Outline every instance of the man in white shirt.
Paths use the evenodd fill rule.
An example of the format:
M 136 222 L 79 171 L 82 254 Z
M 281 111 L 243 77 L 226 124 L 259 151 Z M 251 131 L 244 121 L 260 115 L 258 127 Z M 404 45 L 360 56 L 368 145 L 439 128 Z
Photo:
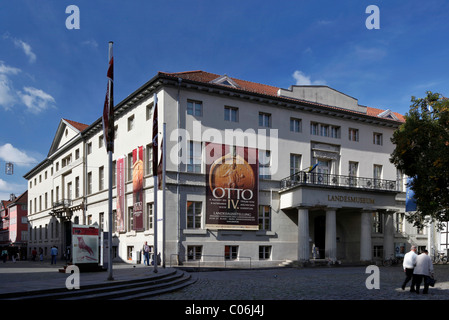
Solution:
M 416 293 L 419 293 L 420 285 L 424 279 L 424 287 L 423 294 L 428 294 L 429 284 L 426 279 L 433 276 L 434 269 L 433 268 L 433 264 L 431 259 L 428 255 L 428 251 L 423 249 L 423 252 L 417 257 L 412 284 L 415 283 L 415 289 Z
M 416 263 L 417 256 L 416 251 L 417 250 L 416 246 L 412 246 L 410 251 L 406 254 L 405 254 L 403 262 L 403 266 L 406 277 L 402 285 L 402 290 L 405 290 L 405 287 L 408 282 L 412 279 L 413 279 L 413 273 Z M 415 285 L 414 280 L 412 280 L 412 284 L 409 291 L 414 292 L 415 290 Z

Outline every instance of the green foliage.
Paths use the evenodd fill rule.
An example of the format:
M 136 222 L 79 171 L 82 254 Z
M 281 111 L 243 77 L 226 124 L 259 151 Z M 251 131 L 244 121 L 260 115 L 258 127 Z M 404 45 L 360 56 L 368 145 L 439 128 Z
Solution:
M 427 97 L 417 99 L 413 97 L 409 112 L 405 116 L 406 122 L 395 131 L 391 140 L 397 146 L 391 156 L 390 161 L 407 176 L 414 178 L 411 187 L 415 194 L 417 205 L 417 211 L 407 216 L 408 221 L 412 222 L 417 226 L 422 226 L 427 216 L 438 223 L 449 220 L 449 100 L 437 93 L 427 92 Z

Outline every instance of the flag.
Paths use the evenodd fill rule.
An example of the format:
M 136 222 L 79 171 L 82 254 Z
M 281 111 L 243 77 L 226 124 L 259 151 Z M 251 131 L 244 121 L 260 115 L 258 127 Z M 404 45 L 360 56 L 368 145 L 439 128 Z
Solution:
M 312 172 L 318 165 L 319 164 L 315 164 L 315 165 L 309 167 L 308 169 L 308 173 Z
M 112 45 L 112 41 L 109 44 L 109 65 L 107 73 L 108 82 L 102 118 L 103 122 L 103 134 L 105 146 L 107 151 L 114 152 L 114 115 L 113 92 L 113 62 Z
M 163 176 L 163 160 L 164 152 L 163 147 L 164 143 L 163 138 L 162 136 L 161 147 L 161 155 L 158 166 L 157 170 L 158 178 L 158 189 L 161 190 L 162 190 Z
M 152 151 L 153 155 L 152 164 L 153 176 L 157 176 L 158 174 L 158 115 L 157 113 L 158 109 L 157 102 L 157 97 L 155 93 L 154 98 L 154 102 L 153 123 L 153 128 L 152 147 Z
M 406 197 L 406 212 L 415 211 L 417 210 L 417 205 L 416 200 L 414 197 L 414 192 L 411 187 L 412 178 L 408 178 L 407 182 Z

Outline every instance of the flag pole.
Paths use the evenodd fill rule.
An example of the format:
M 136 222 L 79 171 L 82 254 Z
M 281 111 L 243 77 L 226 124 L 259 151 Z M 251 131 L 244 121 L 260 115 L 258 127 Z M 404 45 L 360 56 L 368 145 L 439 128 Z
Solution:
M 114 280 L 113 276 L 112 263 L 112 221 L 113 217 L 112 212 L 112 176 L 113 178 L 112 171 L 112 155 L 113 151 L 112 148 L 107 146 L 108 147 L 109 167 L 109 180 L 108 203 L 108 276 L 107 280 Z M 108 96 L 109 104 L 109 114 L 113 113 L 113 86 L 112 81 L 109 77 L 108 81 L 109 97 Z M 113 43 L 111 40 L 109 43 L 109 55 L 108 59 L 110 64 L 113 56 Z M 111 121 L 109 121 L 108 130 L 109 132 L 114 129 L 114 124 L 112 120 L 112 128 L 109 128 Z M 114 143 L 113 139 L 114 139 L 113 135 L 109 137 L 110 141 L 108 141 L 109 145 Z
M 162 151 L 162 178 L 161 176 L 162 182 L 162 207 L 163 211 L 162 224 L 162 267 L 165 268 L 165 233 L 165 224 L 166 214 L 165 207 L 166 209 L 165 198 L 165 194 L 166 172 L 166 144 L 167 142 L 165 138 L 166 136 L 166 124 L 164 121 L 163 126 L 163 132 L 162 139 L 163 143 L 161 147 Z
M 158 228 L 158 217 L 157 219 L 158 213 L 157 201 L 158 189 L 158 174 L 157 176 L 158 153 L 157 151 L 159 147 L 158 142 L 158 124 L 157 107 L 158 109 L 157 102 L 157 95 L 158 94 L 154 93 L 154 97 L 153 126 L 153 142 L 152 140 L 153 148 L 153 177 L 154 183 L 153 187 L 154 199 L 154 242 L 153 251 L 154 259 L 153 257 L 154 267 L 153 272 L 156 273 L 158 272 L 157 268 L 158 260 Z

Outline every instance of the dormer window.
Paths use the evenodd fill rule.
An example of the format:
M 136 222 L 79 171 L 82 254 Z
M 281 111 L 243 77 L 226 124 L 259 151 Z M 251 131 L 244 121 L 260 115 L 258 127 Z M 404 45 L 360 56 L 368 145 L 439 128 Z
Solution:
M 239 88 L 239 87 L 236 82 L 226 75 L 224 75 L 220 77 L 209 82 L 211 83 L 223 85 L 228 86 L 235 88 Z
M 399 120 L 395 114 L 389 109 L 388 109 L 383 112 L 377 115 L 378 117 L 382 118 L 389 119 L 397 121 L 399 121 Z

